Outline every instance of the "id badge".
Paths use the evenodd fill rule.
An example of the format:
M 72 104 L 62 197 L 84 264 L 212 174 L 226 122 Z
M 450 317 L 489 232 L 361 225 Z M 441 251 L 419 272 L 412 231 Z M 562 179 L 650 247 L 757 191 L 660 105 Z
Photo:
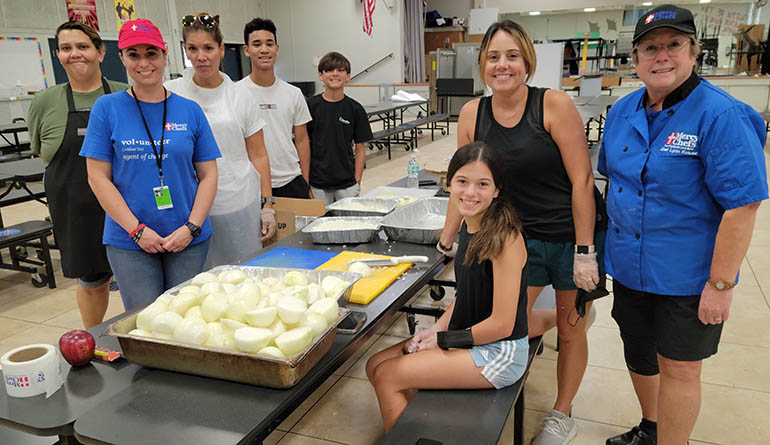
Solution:
M 169 209 L 173 208 L 173 205 L 168 186 L 161 186 L 159 187 L 154 187 L 153 190 L 157 208 L 159 210 Z

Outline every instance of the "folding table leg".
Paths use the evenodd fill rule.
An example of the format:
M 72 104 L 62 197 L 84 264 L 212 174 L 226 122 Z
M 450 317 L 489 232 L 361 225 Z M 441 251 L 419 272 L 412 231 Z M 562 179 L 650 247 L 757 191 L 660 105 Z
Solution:
M 524 400 L 525 390 L 522 386 L 519 396 L 516 401 L 514 405 L 514 424 L 513 428 L 514 438 L 514 445 L 524 445 L 524 436 L 523 432 L 524 426 Z
M 47 238 L 49 234 L 43 234 L 40 238 L 41 253 L 43 257 L 42 259 L 45 263 L 46 273 L 48 277 L 48 285 L 50 289 L 56 288 L 54 269 L 52 264 L 48 242 Z

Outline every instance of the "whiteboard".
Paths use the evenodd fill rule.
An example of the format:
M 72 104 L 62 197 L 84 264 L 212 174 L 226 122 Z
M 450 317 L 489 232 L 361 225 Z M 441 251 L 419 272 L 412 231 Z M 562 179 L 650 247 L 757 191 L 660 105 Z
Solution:
M 3 67 L 0 71 L 0 97 L 17 96 L 16 89 L 17 81 L 20 82 L 25 92 L 31 90 L 40 90 L 47 87 L 41 47 L 37 38 L 25 38 L 0 36 L 0 59 Z
M 534 44 L 536 54 L 537 62 L 535 74 L 527 83 L 532 86 L 549 88 L 556 90 L 560 90 L 562 86 L 564 47 L 564 41 L 557 43 L 550 43 Z

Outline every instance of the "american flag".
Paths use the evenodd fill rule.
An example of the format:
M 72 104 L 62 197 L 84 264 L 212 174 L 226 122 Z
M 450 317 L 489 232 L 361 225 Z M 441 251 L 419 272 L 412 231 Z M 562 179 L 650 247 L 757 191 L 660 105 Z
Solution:
M 364 14 L 363 31 L 371 36 L 373 29 L 373 13 L 375 9 L 376 4 L 376 0 L 363 0 L 364 10 Z

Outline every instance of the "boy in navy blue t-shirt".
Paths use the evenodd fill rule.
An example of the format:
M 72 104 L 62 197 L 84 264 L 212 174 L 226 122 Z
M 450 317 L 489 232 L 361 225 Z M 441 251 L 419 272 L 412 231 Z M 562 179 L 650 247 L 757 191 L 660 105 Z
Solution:
M 331 203 L 346 197 L 358 196 L 365 162 L 365 152 L 364 143 L 372 139 L 372 133 L 366 113 L 362 105 L 344 94 L 344 85 L 350 78 L 350 62 L 342 54 L 331 52 L 322 57 L 318 66 L 319 77 L 325 88 L 324 93 L 311 97 L 308 101 L 308 107 L 313 120 L 307 125 L 311 148 L 310 181 L 313 197 Z M 355 142 L 355 155 L 350 148 Z

